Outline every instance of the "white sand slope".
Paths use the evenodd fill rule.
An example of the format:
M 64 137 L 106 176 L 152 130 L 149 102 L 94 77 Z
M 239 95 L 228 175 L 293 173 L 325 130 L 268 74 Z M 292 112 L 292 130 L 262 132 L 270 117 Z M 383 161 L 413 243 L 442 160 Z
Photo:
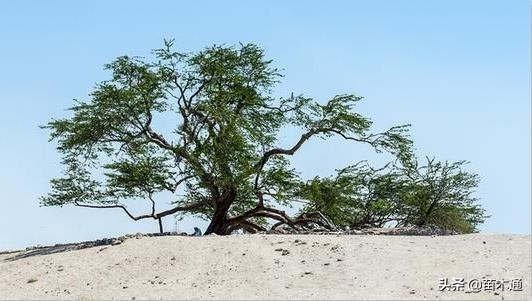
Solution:
M 531 283 L 531 239 L 529 235 L 472 234 L 467 235 L 436 237 L 395 236 L 299 235 L 259 235 L 188 237 L 171 236 L 165 237 L 146 237 L 126 240 L 122 245 L 97 247 L 45 255 L 36 255 L 13 260 L 13 256 L 19 256 L 25 253 L 0 254 L 0 299 L 215 299 L 504 299 L 529 299 Z M 465 278 L 466 282 L 473 279 L 509 280 L 515 278 L 523 278 L 523 291 L 498 290 L 475 293 L 439 291 L 439 278 Z

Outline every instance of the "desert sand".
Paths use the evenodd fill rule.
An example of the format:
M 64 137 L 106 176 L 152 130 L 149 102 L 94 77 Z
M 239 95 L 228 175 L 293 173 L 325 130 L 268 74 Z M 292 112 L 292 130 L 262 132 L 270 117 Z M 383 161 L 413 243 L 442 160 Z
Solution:
M 247 235 L 189 237 L 179 236 L 145 237 L 127 239 L 121 244 L 52 253 L 58 250 L 22 251 L 0 255 L 0 299 L 119 299 L 123 300 L 160 299 L 482 299 L 528 299 L 530 295 L 531 271 L 531 235 L 476 234 L 449 236 L 320 235 L 256 235 Z M 509 280 L 522 277 L 522 291 L 505 288 L 470 293 L 467 284 L 471 279 Z M 440 278 L 464 278 L 466 285 L 464 291 L 439 291 Z

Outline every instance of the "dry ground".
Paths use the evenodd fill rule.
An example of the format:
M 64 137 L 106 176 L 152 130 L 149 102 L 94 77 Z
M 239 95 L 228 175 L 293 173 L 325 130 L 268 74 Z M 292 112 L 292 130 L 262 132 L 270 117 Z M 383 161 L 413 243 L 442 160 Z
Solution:
M 329 235 L 257 235 L 187 237 L 177 236 L 132 238 L 119 245 L 94 247 L 80 250 L 55 252 L 54 248 L 0 255 L 0 299 L 128 299 L 351 299 L 529 299 L 531 279 L 531 235 L 478 234 L 434 237 L 425 236 Z M 509 280 L 522 277 L 523 291 L 515 291 L 497 289 L 468 294 L 467 282 L 472 279 Z M 463 292 L 439 291 L 439 278 L 465 278 L 466 286 Z

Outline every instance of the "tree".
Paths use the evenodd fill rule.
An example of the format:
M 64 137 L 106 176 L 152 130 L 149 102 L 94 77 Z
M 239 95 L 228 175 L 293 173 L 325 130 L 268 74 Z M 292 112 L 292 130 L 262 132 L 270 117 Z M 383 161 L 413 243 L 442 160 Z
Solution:
M 481 208 L 473 194 L 478 184 L 478 175 L 462 170 L 467 161 L 451 162 L 441 162 L 428 158 L 423 166 L 412 156 L 389 164 L 379 169 L 372 168 L 367 162 L 363 161 L 338 171 L 336 176 L 321 179 L 317 177 L 305 184 L 301 190 L 303 198 L 309 200 L 302 211 L 319 211 L 331 219 L 333 223 L 341 227 L 357 228 L 395 226 L 432 226 L 461 233 L 469 233 L 477 231 L 477 226 L 486 219 L 485 210 Z
M 399 193 L 403 186 L 403 182 L 397 173 L 386 166 L 380 169 L 376 169 L 370 166 L 367 161 L 361 161 L 351 166 L 338 170 L 337 176 L 324 178 L 316 177 L 305 184 L 300 191 L 301 197 L 308 201 L 301 211 L 320 211 L 336 225 L 342 228 L 348 227 L 353 228 L 382 227 L 395 219 L 394 215 L 401 202 L 398 198 Z
M 295 218 L 290 217 L 277 207 L 287 205 L 297 198 L 301 198 L 300 192 L 303 181 L 289 163 L 286 157 L 296 154 L 309 139 L 318 138 L 326 139 L 334 135 L 349 141 L 364 143 L 378 152 L 385 151 L 400 157 L 408 155 L 411 150 L 411 142 L 407 135 L 408 125 L 396 126 L 382 133 L 371 133 L 371 121 L 354 111 L 354 107 L 363 98 L 353 95 L 336 95 L 323 104 L 301 95 L 278 99 L 271 97 L 271 90 L 281 76 L 264 55 L 263 50 L 251 43 L 235 47 L 213 46 L 196 53 L 189 54 L 173 51 L 173 41 L 165 41 L 165 47 L 154 51 L 154 60 L 150 61 L 139 57 L 122 56 L 104 67 L 112 73 L 111 78 L 98 84 L 87 101 L 78 101 L 70 110 L 73 115 L 69 118 L 52 120 L 43 128 L 51 130 L 51 140 L 56 140 L 65 166 L 64 177 L 51 180 L 52 191 L 40 199 L 43 206 L 61 206 L 69 204 L 91 208 L 116 208 L 122 210 L 133 220 L 154 219 L 158 221 L 162 232 L 161 218 L 174 214 L 191 214 L 211 221 L 205 233 L 228 234 L 238 229 L 254 232 L 264 230 L 269 220 L 275 221 L 273 228 L 283 224 L 299 229 L 315 222 L 332 228 L 317 217 L 322 215 L 316 212 L 307 212 Z M 288 127 L 298 127 L 302 134 L 291 146 L 284 148 L 276 146 L 279 132 Z M 129 212 L 126 201 L 147 200 L 151 205 L 151 212 L 136 216 Z M 176 193 L 171 209 L 157 211 L 156 196 L 161 193 Z M 158 119 L 176 122 L 172 132 L 156 128 Z
M 479 224 L 483 223 L 488 216 L 478 203 L 478 199 L 473 196 L 474 192 L 479 182 L 479 178 L 477 174 L 465 171 L 464 166 L 469 163 L 465 161 L 451 162 L 446 161 L 442 162 L 426 157 L 426 164 L 420 165 L 417 160 L 400 169 L 407 183 L 404 188 L 401 197 L 404 207 L 403 211 L 405 215 L 401 223 L 419 226 L 430 225 L 435 225 L 441 228 L 452 230 L 462 233 L 476 232 Z

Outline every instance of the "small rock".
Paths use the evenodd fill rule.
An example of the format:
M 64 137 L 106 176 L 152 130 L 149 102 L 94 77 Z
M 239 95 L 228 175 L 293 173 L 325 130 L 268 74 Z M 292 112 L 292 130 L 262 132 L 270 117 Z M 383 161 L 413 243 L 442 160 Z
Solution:
M 287 250 L 282 250 L 282 251 L 281 255 L 284 256 L 289 254 L 291 253 Z
M 38 281 L 38 280 L 34 278 L 31 278 L 27 280 L 27 283 L 33 283 L 37 281 Z

